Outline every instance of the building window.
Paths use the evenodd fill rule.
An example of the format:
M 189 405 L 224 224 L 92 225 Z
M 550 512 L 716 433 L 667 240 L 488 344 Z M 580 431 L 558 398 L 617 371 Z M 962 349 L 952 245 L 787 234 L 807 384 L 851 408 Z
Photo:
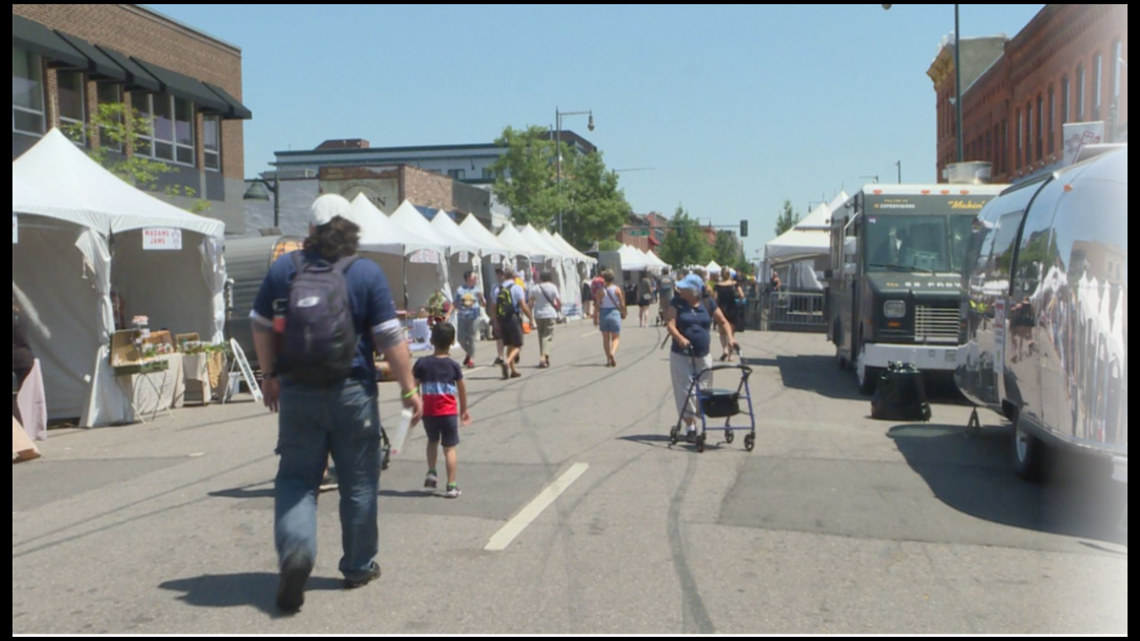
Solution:
M 1024 143 L 1025 151 L 1024 160 L 1027 168 L 1032 164 L 1033 156 L 1033 119 L 1032 102 L 1027 102 L 1025 108 L 1026 118 L 1026 122 Z
M 984 158 L 991 162 L 996 169 L 997 165 L 993 158 L 992 135 L 992 131 L 986 130 L 984 137 Z
M 221 171 L 221 124 L 220 117 L 215 115 L 208 115 L 203 117 L 204 157 L 205 169 L 213 171 Z
M 492 169 L 486 167 L 482 169 L 482 175 L 483 179 L 488 180 L 493 180 L 496 178 L 495 173 Z
M 86 144 L 86 133 L 82 126 L 85 122 L 85 82 L 82 72 L 59 70 L 57 74 L 59 112 L 61 127 L 76 143 L 82 146 Z M 76 133 L 70 133 L 78 126 Z
M 1071 91 L 1069 78 L 1066 76 L 1062 78 L 1061 89 L 1061 123 L 1062 125 L 1070 121 L 1070 99 Z
M 1048 90 L 1048 132 L 1047 136 L 1048 152 L 1051 156 L 1054 152 L 1055 146 L 1055 140 L 1054 138 L 1056 126 L 1055 101 L 1055 94 L 1054 89 L 1051 85 Z
M 97 84 L 97 100 L 99 105 L 109 105 L 122 103 L 122 89 L 120 85 L 105 82 Z M 111 140 L 105 128 L 100 128 L 100 145 L 117 152 L 122 152 L 122 143 Z
M 1085 119 L 1085 70 L 1083 64 L 1078 66 L 1077 73 L 1077 120 L 1082 123 Z
M 42 59 L 38 55 L 13 47 L 13 132 L 42 135 L 46 119 L 44 105 L 44 89 Z
M 1024 120 L 1023 115 L 1020 110 L 1018 110 L 1017 117 L 1017 134 L 1015 153 L 1015 169 L 1020 170 L 1022 165 Z
M 1102 86 L 1103 56 L 1099 52 L 1094 58 L 1093 98 L 1093 119 L 1098 121 L 1101 117 L 1102 91 Z
M 466 171 L 462 169 L 453 169 L 447 171 L 448 176 L 453 179 L 459 180 L 463 180 L 465 177 Z
M 1119 99 L 1121 91 L 1121 67 L 1124 63 L 1123 60 L 1122 43 L 1118 39 L 1113 46 L 1113 59 L 1112 63 L 1113 67 L 1112 90 L 1114 99 Z
M 194 114 L 193 105 L 190 101 L 168 95 L 153 95 L 137 92 L 132 94 L 133 107 L 145 118 L 151 120 L 152 136 L 140 136 L 140 143 L 135 151 L 136 154 L 191 167 L 195 164 L 195 145 L 193 123 Z
M 1036 155 L 1037 160 L 1041 162 L 1043 155 L 1043 145 L 1044 147 L 1043 132 L 1044 128 L 1043 124 L 1044 120 L 1043 116 L 1044 104 L 1043 96 L 1038 95 L 1037 100 L 1036 123 L 1036 137 L 1035 141 Z

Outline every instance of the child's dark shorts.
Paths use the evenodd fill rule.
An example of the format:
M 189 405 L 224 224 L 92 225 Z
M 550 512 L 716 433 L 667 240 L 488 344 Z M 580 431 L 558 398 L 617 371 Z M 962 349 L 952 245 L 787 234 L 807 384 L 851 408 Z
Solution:
M 438 443 L 442 441 L 443 447 L 454 447 L 458 445 L 460 441 L 458 431 L 458 416 L 452 415 L 453 416 L 431 417 L 423 417 L 423 424 L 426 432 L 431 443 Z

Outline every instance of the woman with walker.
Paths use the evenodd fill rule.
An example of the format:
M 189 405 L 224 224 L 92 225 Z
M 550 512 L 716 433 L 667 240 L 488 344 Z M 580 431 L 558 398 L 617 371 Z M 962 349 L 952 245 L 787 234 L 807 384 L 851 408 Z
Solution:
M 701 372 L 701 378 L 697 386 L 701 390 L 709 389 L 712 384 L 712 360 L 710 352 L 712 323 L 716 323 L 734 349 L 738 347 L 732 332 L 732 328 L 714 299 L 702 297 L 706 285 L 698 275 L 690 274 L 676 284 L 677 295 L 665 312 L 666 329 L 673 339 L 670 361 L 673 387 L 678 413 L 683 416 L 687 430 L 686 439 L 691 442 L 695 441 L 697 434 L 696 419 L 701 416 L 696 396 L 690 394 L 694 376 Z

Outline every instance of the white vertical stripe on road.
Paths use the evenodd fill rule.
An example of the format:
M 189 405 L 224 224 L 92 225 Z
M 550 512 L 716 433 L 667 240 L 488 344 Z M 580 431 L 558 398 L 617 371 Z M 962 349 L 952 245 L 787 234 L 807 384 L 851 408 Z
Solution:
M 545 489 L 517 515 L 495 534 L 485 548 L 486 551 L 504 551 L 511 543 L 520 534 L 573 483 L 588 470 L 589 465 L 585 463 L 577 463 L 552 484 Z

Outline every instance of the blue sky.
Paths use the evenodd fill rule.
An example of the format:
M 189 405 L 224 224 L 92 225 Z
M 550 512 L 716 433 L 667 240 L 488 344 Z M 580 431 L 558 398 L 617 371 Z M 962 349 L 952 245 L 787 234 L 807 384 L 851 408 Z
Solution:
M 564 111 L 593 110 L 597 129 L 587 133 L 585 117 L 565 117 L 563 126 L 587 135 L 603 152 L 611 169 L 654 167 L 653 171 L 623 172 L 621 182 L 634 211 L 671 213 L 681 203 L 694 215 L 722 225 L 750 219 L 749 257 L 773 236 L 774 221 L 786 197 L 803 215 L 810 201 L 833 197 L 841 187 L 852 191 L 877 173 L 885 183 L 897 180 L 895 162 L 901 159 L 904 183 L 935 181 L 935 95 L 926 73 L 942 37 L 953 31 L 953 5 L 895 5 L 888 13 L 878 5 L 643 6 L 251 5 L 151 4 L 157 10 L 243 48 L 244 102 L 255 114 L 245 125 L 246 176 L 266 170 L 275 150 L 311 148 L 329 138 L 366 138 L 376 147 L 491 142 L 505 126 L 552 125 L 556 106 Z M 1018 33 L 1043 5 L 967 5 L 962 8 L 962 37 Z

